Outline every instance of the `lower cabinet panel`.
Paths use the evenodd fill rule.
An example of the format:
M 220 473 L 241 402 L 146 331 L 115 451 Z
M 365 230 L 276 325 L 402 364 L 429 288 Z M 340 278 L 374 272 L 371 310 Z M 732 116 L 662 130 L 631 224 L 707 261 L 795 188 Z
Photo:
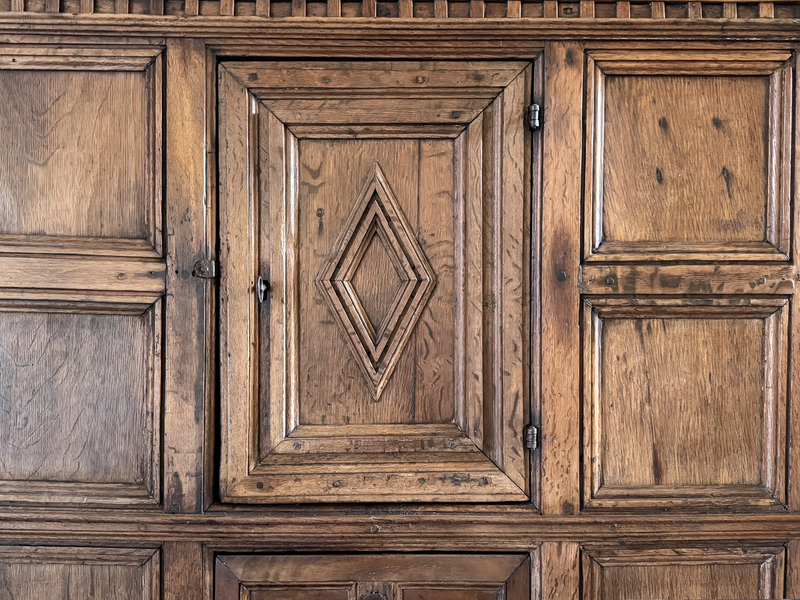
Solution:
M 717 599 L 746 600 L 783 598 L 785 549 L 782 545 L 768 546 L 720 547 L 682 547 L 637 549 L 629 547 L 583 547 L 582 562 L 584 600 L 656 600 L 712 600 Z
M 18 546 L 0 546 L 0 600 L 75 600 L 79 599 L 126 600 L 156 600 L 160 598 L 160 550 L 148 549 Z
M 363 554 L 359 555 L 297 555 L 293 556 L 233 555 L 219 556 L 216 561 L 215 600 L 378 600 L 528 600 L 531 596 L 531 557 L 527 554 L 456 555 L 452 554 Z

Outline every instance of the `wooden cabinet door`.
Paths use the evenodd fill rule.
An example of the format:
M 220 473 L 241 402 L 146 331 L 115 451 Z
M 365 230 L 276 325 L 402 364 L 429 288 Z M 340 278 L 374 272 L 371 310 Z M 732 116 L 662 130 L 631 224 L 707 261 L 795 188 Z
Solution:
M 0 48 L 0 193 L 0 414 L 0 503 L 155 508 L 161 503 L 162 325 L 164 321 L 165 260 L 162 239 L 161 157 L 163 48 L 106 48 L 30 46 Z
M 635 599 L 640 600 L 694 600 L 739 599 L 746 600 L 784 598 L 784 582 L 785 548 L 778 544 L 771 546 L 758 546 L 730 547 L 720 546 L 652 548 L 586 546 L 582 558 L 583 600 Z
M 529 600 L 531 596 L 531 560 L 528 554 L 493 555 L 413 554 L 400 555 L 384 554 L 330 556 L 321 555 L 267 556 L 230 555 L 217 557 L 215 579 L 215 600 L 374 600 Z
M 588 510 L 673 509 L 710 510 L 729 509 L 786 511 L 788 502 L 787 469 L 790 447 L 787 442 L 790 328 L 795 272 L 790 264 L 791 92 L 793 58 L 783 51 L 742 52 L 644 51 L 614 50 L 588 53 L 587 170 L 585 197 L 583 291 L 584 446 L 583 507 Z
M 364 62 L 225 62 L 219 68 L 219 157 L 221 273 L 221 497 L 224 502 L 459 501 L 523 501 L 530 497 L 530 458 L 522 438 L 529 419 L 528 375 L 530 188 L 530 140 L 524 120 L 531 93 L 531 64 L 524 62 Z

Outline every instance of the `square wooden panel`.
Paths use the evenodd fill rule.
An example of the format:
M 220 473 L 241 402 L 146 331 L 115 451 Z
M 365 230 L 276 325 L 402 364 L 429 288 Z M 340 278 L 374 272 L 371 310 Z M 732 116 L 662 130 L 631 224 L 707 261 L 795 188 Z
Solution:
M 589 52 L 588 60 L 584 249 L 584 259 L 590 261 L 709 260 L 789 260 L 792 141 L 792 55 L 783 51 L 683 51 L 617 50 Z
M 67 600 L 81 598 L 96 598 L 120 600 L 157 600 L 161 597 L 160 584 L 160 562 L 158 549 L 108 548 L 26 546 L 0 546 L 0 580 L 2 584 L 2 597 L 17 600 Z
M 161 123 L 162 49 L 121 47 L 116 49 L 0 46 L 0 143 L 0 253 L 22 252 L 154 257 L 161 255 Z
M 709 544 L 702 547 L 636 548 L 595 547 L 587 545 L 582 553 L 583 600 L 609 600 L 621 598 L 644 600 L 715 600 L 723 598 L 734 600 L 772 599 L 784 597 L 785 548 L 779 544 L 733 547 Z
M 789 305 L 786 298 L 679 299 L 593 299 L 584 303 L 584 509 L 611 510 L 640 508 L 786 510 L 786 411 Z
M 328 600 L 490 600 L 528 600 L 531 596 L 532 566 L 529 554 L 352 554 L 348 555 L 296 555 L 292 556 L 226 555 L 217 557 L 215 579 L 215 600 L 311 600 L 321 598 Z
M 156 506 L 160 501 L 161 325 L 162 304 L 158 297 L 142 297 L 125 304 L 107 301 L 86 302 L 86 294 L 60 295 L 48 300 L 43 292 L 26 294 L 33 297 L 11 298 L 5 290 L 0 301 L 0 411 L 4 416 L 0 421 L 0 502 Z
M 220 158 L 222 373 L 222 443 L 221 496 L 225 502 L 470 501 L 528 500 L 530 493 L 530 457 L 523 440 L 529 416 L 527 336 L 529 291 L 530 149 L 523 118 L 530 98 L 531 66 L 525 62 L 224 63 L 220 69 Z M 263 304 L 257 301 L 257 275 L 269 281 Z

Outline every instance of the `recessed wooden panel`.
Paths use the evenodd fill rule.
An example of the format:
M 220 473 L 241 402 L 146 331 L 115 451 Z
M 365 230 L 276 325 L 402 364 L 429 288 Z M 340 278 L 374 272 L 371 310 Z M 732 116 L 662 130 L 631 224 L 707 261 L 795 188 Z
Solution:
M 247 598 L 255 600 L 309 600 L 321 598 L 340 600 L 495 600 L 502 597 L 511 600 L 528 600 L 531 596 L 531 557 L 526 554 L 502 555 L 398 554 L 354 554 L 350 555 L 320 555 L 270 556 L 224 555 L 217 558 L 215 600 L 236 600 Z
M 585 345 L 586 389 L 584 434 L 586 447 L 584 500 L 587 508 L 737 506 L 782 509 L 785 498 L 786 383 L 788 315 L 786 299 L 761 300 L 741 299 L 693 302 L 689 300 L 599 300 L 585 303 Z
M 157 600 L 160 596 L 159 573 L 159 551 L 150 549 L 52 547 L 4 546 L 0 548 L 0 597 L 4 600 L 68 600 L 80 598 L 98 598 L 120 600 Z
M 590 260 L 638 260 L 710 258 L 716 260 L 788 260 L 791 144 L 791 70 L 786 53 L 702 53 L 702 61 L 692 52 L 617 51 L 590 53 L 589 117 L 587 155 L 591 176 L 586 176 L 586 258 Z
M 583 552 L 584 600 L 609 600 L 623 598 L 646 600 L 714 600 L 723 598 L 745 600 L 783 598 L 784 560 L 785 549 L 780 545 L 762 547 L 701 547 L 641 548 L 586 547 Z
M 160 149 L 160 61 L 155 50 L 140 52 L 86 56 L 77 48 L 72 54 L 14 56 L 15 61 L 2 61 L 4 50 L 0 49 L 0 102 L 3 107 L 0 123 L 0 251 L 87 254 L 159 255 L 160 251 L 161 206 Z M 80 71 L 68 61 L 82 62 Z
M 232 426 L 223 430 L 222 496 L 228 501 L 256 502 L 305 501 L 447 501 L 526 500 L 529 496 L 529 456 L 521 437 L 529 416 L 525 351 L 528 287 L 529 167 L 523 116 L 530 92 L 530 66 L 525 63 L 435 63 L 363 63 L 225 63 L 220 78 L 220 133 L 227 140 L 220 167 L 223 255 L 222 259 L 223 409 Z M 338 104 L 293 116 L 283 111 L 295 98 L 326 98 L 336 94 Z M 467 99 L 481 108 L 470 113 L 449 110 L 449 98 Z M 270 281 L 264 303 L 256 303 L 255 276 Z M 360 100 L 380 97 L 393 111 L 366 109 Z
M 62 297 L 51 299 L 6 299 L 0 315 L 0 407 L 5 416 L 0 422 L 0 500 L 97 504 L 152 504 L 158 502 L 159 478 L 160 347 L 161 303 L 143 310 L 140 304 L 110 304 L 107 299 L 87 304 L 85 297 L 74 300 Z M 88 314 L 75 311 L 93 310 L 103 314 Z M 28 312 L 35 307 L 44 312 Z

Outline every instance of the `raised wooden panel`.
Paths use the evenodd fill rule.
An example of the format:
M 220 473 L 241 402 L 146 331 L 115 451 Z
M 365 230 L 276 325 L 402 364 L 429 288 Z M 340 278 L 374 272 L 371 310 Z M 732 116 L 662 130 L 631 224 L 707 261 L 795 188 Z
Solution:
M 714 600 L 718 599 L 743 600 L 783 598 L 784 565 L 785 547 L 776 544 L 768 546 L 738 547 L 719 546 L 654 548 L 586 547 L 582 551 L 583 600 L 615 600 L 619 599 L 656 600 Z
M 114 50 L 46 48 L 25 49 L 0 47 L 0 103 L 4 107 L 0 119 L 0 252 L 20 252 L 156 256 L 161 254 L 161 62 L 159 49 Z
M 672 260 L 789 260 L 790 230 L 792 69 L 788 52 L 733 52 L 598 51 L 589 53 L 588 75 L 584 258 L 591 261 Z
M 510 600 L 528 600 L 531 596 L 531 557 L 526 554 L 470 555 L 434 554 L 422 555 L 364 554 L 360 555 L 317 555 L 275 556 L 224 555 L 217 558 L 215 600 L 310 600 L 320 598 L 335 600 L 495 600 L 499 598 Z
M 227 502 L 459 501 L 526 500 L 530 494 L 530 459 L 522 438 L 529 418 L 527 337 L 529 288 L 530 150 L 523 116 L 530 98 L 531 70 L 529 63 L 406 63 L 224 63 L 220 70 L 220 155 L 222 375 L 222 444 L 221 495 Z M 257 302 L 256 277 L 269 281 L 263 304 Z M 297 99 L 319 104 L 318 110 L 296 110 Z M 369 104 L 379 97 L 383 111 Z
M 692 508 L 709 510 L 734 508 L 784 510 L 786 499 L 786 385 L 788 358 L 788 301 L 784 298 L 766 299 L 734 298 L 714 300 L 670 299 L 599 299 L 584 302 L 584 363 L 585 367 L 584 434 L 584 503 L 586 509 L 614 509 L 652 507 Z
M 1 546 L 0 554 L 0 600 L 66 600 L 96 598 L 120 600 L 158 600 L 160 596 L 160 575 L 159 550 L 145 549 L 21 546 Z
M 0 300 L 0 411 L 5 416 L 0 423 L 0 501 L 9 502 L 152 505 L 159 503 L 159 427 L 161 407 L 161 303 L 151 298 L 131 298 L 114 303 L 101 296 L 93 301 L 84 296 L 63 294 L 51 297 L 31 294 L 16 297 L 5 292 Z

